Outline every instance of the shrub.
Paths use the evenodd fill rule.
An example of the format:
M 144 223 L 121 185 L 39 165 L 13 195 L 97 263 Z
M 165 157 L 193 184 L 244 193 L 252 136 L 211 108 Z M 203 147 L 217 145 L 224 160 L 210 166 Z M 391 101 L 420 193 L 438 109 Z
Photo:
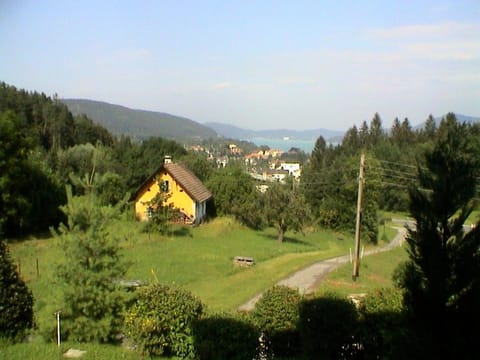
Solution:
M 6 244 L 4 240 L 0 240 L 0 337 L 14 338 L 21 335 L 27 329 L 33 327 L 33 295 L 19 275 L 11 258 Z
M 298 291 L 289 288 L 285 286 L 275 286 L 265 292 L 262 297 L 257 303 L 251 315 L 253 322 L 260 330 L 264 334 L 268 350 L 276 356 L 289 356 L 296 355 L 300 350 L 299 335 L 297 329 L 297 325 L 299 318 L 299 305 L 301 297 Z
M 350 301 L 340 298 L 336 295 L 328 293 L 325 297 L 305 300 L 300 303 L 299 318 L 299 329 L 303 348 L 304 356 L 308 359 L 335 359 L 344 358 L 346 350 L 350 350 L 355 345 L 354 330 L 357 323 L 357 312 L 355 306 Z
M 400 358 L 410 358 L 415 357 L 415 350 L 413 340 L 415 337 L 409 331 L 405 317 L 402 311 L 402 294 L 401 290 L 394 288 L 385 288 L 376 290 L 368 295 L 360 307 L 361 320 L 357 336 L 362 344 L 367 358 L 387 358 L 391 359 Z
M 194 358 L 194 351 L 192 331 L 192 323 L 201 316 L 203 309 L 202 303 L 187 290 L 173 288 L 158 284 L 153 284 L 139 290 L 136 299 L 127 312 L 125 319 L 125 325 L 126 335 L 132 340 L 142 353 L 149 355 L 173 355 L 183 358 Z
M 235 359 L 242 360 L 255 358 L 258 342 L 259 335 L 257 329 L 248 320 L 245 316 L 238 315 L 216 314 L 211 316 L 197 320 L 194 324 L 193 331 L 195 348 L 200 360 L 206 359 L 211 360 Z

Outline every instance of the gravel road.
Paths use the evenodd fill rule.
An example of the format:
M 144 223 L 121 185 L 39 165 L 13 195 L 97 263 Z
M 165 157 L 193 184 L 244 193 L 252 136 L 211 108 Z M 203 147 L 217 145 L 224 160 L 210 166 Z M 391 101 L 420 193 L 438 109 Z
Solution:
M 291 288 L 298 289 L 301 294 L 308 294 L 314 292 L 319 286 L 329 272 L 350 261 L 350 254 L 324 260 L 313 264 L 292 274 L 286 278 L 278 282 L 277 285 L 283 285 Z M 364 252 L 364 256 L 390 250 L 394 247 L 401 245 L 404 240 L 406 233 L 405 227 L 396 227 L 397 231 L 397 234 L 392 241 L 385 246 L 369 250 Z M 249 311 L 253 309 L 256 302 L 261 298 L 262 293 L 255 296 L 244 304 L 239 307 L 239 310 L 244 311 Z

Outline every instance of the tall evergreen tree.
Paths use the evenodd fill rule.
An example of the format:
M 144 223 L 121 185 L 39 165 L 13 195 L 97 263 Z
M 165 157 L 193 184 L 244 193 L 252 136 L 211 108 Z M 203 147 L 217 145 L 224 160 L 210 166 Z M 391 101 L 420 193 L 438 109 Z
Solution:
M 407 237 L 409 260 L 402 268 L 398 275 L 399 284 L 404 290 L 404 303 L 424 341 L 422 348 L 427 351 L 424 358 L 459 359 L 478 358 L 477 339 L 480 328 L 480 231 L 480 222 L 474 230 L 465 229 L 464 224 L 474 208 L 474 199 L 478 176 L 480 154 L 478 148 L 474 148 L 469 135 L 470 131 L 468 125 L 457 123 L 453 114 L 449 114 L 440 127 L 438 138 L 433 149 L 426 153 L 426 168 L 419 167 L 418 186 L 410 189 L 410 211 L 415 221 L 415 228 L 409 230 Z
M 69 187 L 67 193 L 68 203 L 62 209 L 68 218 L 68 225 L 61 225 L 59 229 L 61 244 L 65 257 L 65 261 L 59 265 L 59 275 L 63 289 L 64 300 L 63 317 L 64 329 L 68 338 L 77 341 L 94 341 L 105 342 L 112 341 L 119 330 L 122 322 L 121 318 L 124 302 L 123 292 L 119 284 L 126 271 L 126 264 L 122 261 L 120 253 L 119 238 L 109 232 L 108 225 L 118 214 L 120 206 L 112 207 L 101 206 L 97 202 L 92 190 L 83 196 L 73 197 Z M 88 189 L 91 184 L 86 184 Z
M 15 266 L 9 254 L 5 240 L 0 239 L 0 331 L 0 337 L 14 338 L 22 334 L 27 329 L 33 327 L 33 295 L 19 275 Z

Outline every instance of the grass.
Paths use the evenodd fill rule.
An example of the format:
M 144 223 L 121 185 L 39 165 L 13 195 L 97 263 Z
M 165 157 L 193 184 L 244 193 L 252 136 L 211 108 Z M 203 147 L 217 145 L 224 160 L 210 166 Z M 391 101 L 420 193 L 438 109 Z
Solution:
M 47 359 L 51 360 L 58 359 L 64 359 L 63 354 L 71 348 L 81 350 L 87 352 L 80 358 L 83 360 L 96 360 L 115 359 L 138 360 L 139 356 L 133 351 L 113 345 L 87 344 L 65 343 L 61 344 L 60 348 L 54 343 L 33 342 L 29 343 L 4 344 L 0 344 L 0 359 L 15 359 L 28 360 Z
M 346 253 L 353 243 L 353 239 L 341 234 L 329 232 L 308 231 L 305 235 L 288 233 L 284 243 L 278 243 L 273 228 L 262 231 L 253 231 L 228 218 L 221 218 L 196 228 L 174 227 L 167 236 L 142 233 L 138 222 L 117 222 L 111 229 L 122 239 L 121 244 L 125 260 L 131 263 L 125 278 L 132 280 L 152 281 L 157 279 L 161 283 L 185 287 L 199 297 L 211 310 L 233 310 L 256 294 L 297 269 L 319 260 Z M 38 326 L 41 331 L 55 327 L 54 313 L 61 308 L 62 293 L 55 274 L 57 265 L 63 260 L 63 254 L 54 238 L 32 238 L 9 243 L 12 256 L 19 266 L 21 275 L 33 292 L 35 300 L 34 309 Z M 255 259 L 256 265 L 250 268 L 239 268 L 234 266 L 232 260 L 236 255 L 250 256 Z
M 364 257 L 360 263 L 359 272 L 359 276 L 354 282 L 352 279 L 352 264 L 347 264 L 332 271 L 316 291 L 316 296 L 320 296 L 326 292 L 334 292 L 345 297 L 350 294 L 363 293 L 368 293 L 375 289 L 393 286 L 392 280 L 392 276 L 395 269 L 401 262 L 407 260 L 408 256 L 404 247 L 399 247 L 389 251 L 375 254 Z
M 120 237 L 124 257 L 130 264 L 126 278 L 132 280 L 157 281 L 187 288 L 200 298 L 209 311 L 233 310 L 256 294 L 268 288 L 291 273 L 310 264 L 326 258 L 347 254 L 353 246 L 353 236 L 325 231 L 308 231 L 305 235 L 288 233 L 284 243 L 278 243 L 273 228 L 262 231 L 252 231 L 227 218 L 220 218 L 196 228 L 173 227 L 167 237 L 139 232 L 141 224 L 125 221 L 116 223 L 111 229 Z M 31 238 L 9 244 L 12 256 L 19 265 L 22 276 L 34 294 L 35 300 L 34 309 L 39 333 L 43 334 L 55 328 L 55 312 L 61 308 L 61 291 L 55 275 L 56 265 L 63 260 L 63 255 L 53 238 Z M 367 257 L 361 262 L 360 277 L 353 285 L 351 280 L 351 266 L 346 266 L 331 273 L 326 282 L 319 290 L 318 295 L 327 288 L 342 293 L 363 292 L 371 286 L 387 284 L 393 265 L 402 259 L 401 251 L 395 251 Z M 27 344 L 15 344 L 0 350 L 0 358 L 12 359 L 51 358 L 62 357 L 54 342 L 48 339 Z M 137 356 L 119 347 L 89 344 L 71 345 L 71 347 L 89 351 L 84 359 L 133 358 Z M 254 257 L 256 264 L 249 268 L 240 268 L 233 265 L 233 258 L 238 255 Z M 395 233 L 387 224 L 384 235 L 381 227 L 380 237 L 392 238 Z M 67 343 L 61 347 L 66 350 Z

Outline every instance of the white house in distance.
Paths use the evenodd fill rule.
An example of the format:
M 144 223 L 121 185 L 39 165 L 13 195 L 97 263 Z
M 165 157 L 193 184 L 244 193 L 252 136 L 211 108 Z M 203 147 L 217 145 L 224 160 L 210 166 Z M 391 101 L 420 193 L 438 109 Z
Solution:
M 301 168 L 300 163 L 294 162 L 281 162 L 280 165 L 279 169 L 282 169 L 288 171 L 289 175 L 293 176 L 297 181 L 300 178 L 301 174 Z

